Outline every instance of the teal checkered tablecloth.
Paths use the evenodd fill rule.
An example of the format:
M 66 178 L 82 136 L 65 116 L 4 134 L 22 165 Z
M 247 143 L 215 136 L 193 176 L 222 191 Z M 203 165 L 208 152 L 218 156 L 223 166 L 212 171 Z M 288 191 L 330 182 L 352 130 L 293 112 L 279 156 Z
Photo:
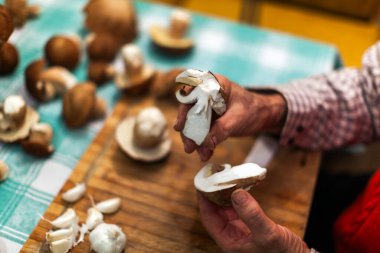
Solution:
M 82 0 L 70 1 L 60 0 L 40 0 L 35 2 L 40 3 L 43 11 L 40 17 L 27 23 L 21 30 L 15 31 L 11 38 L 19 50 L 21 61 L 17 71 L 12 75 L 0 78 L 0 100 L 11 94 L 22 94 L 30 104 L 38 108 L 42 122 L 48 122 L 53 126 L 54 132 L 53 143 L 57 151 L 47 159 L 39 159 L 28 155 L 16 144 L 0 144 L 0 158 L 8 164 L 11 170 L 10 178 L 0 184 L 0 252 L 18 252 L 44 212 L 67 178 L 85 150 L 102 126 L 103 121 L 95 122 L 82 129 L 74 130 L 66 128 L 61 119 L 61 103 L 60 99 L 44 104 L 37 105 L 24 90 L 23 72 L 26 66 L 32 61 L 42 56 L 44 43 L 54 34 L 74 33 L 83 37 L 87 34 L 83 26 L 83 16 L 81 10 L 86 1 Z M 157 52 L 151 45 L 147 31 L 152 23 L 168 24 L 168 16 L 172 9 L 169 7 L 136 1 L 135 4 L 139 18 L 140 35 L 136 42 L 142 49 L 146 56 L 146 61 L 161 69 L 168 69 L 175 66 L 190 67 L 201 69 L 208 69 L 225 75 L 235 81 L 244 85 L 253 84 L 279 84 L 294 79 L 328 71 L 334 68 L 339 62 L 339 55 L 334 47 L 278 33 L 246 26 L 200 15 L 194 13 L 193 20 L 194 24 L 189 34 L 195 41 L 196 47 L 192 53 L 186 56 L 173 58 Z M 112 83 L 98 89 L 98 94 L 109 102 L 109 112 L 118 98 L 118 92 Z M 79 80 L 86 80 L 87 59 L 84 54 L 80 66 L 73 72 Z

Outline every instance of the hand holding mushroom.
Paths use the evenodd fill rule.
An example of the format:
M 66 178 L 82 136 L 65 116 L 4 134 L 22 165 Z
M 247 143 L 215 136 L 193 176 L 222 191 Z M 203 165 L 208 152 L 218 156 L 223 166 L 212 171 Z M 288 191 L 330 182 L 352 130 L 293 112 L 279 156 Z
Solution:
M 182 138 L 185 148 L 185 152 L 190 153 L 197 150 L 202 161 L 206 161 L 211 157 L 216 146 L 231 136 L 239 136 L 252 135 L 264 131 L 280 132 L 286 113 L 286 106 L 285 101 L 280 94 L 261 94 L 248 91 L 220 75 L 213 75 L 209 72 L 201 71 L 188 70 L 177 76 L 177 83 L 185 84 L 185 90 L 189 91 L 189 86 L 197 87 L 186 96 L 178 92 L 177 99 L 186 104 L 180 106 L 177 121 L 174 127 L 175 130 L 181 132 Z M 223 115 L 219 116 L 215 119 L 211 117 L 210 107 L 215 110 L 223 109 L 222 102 L 222 97 L 225 102 L 226 110 Z M 205 118 L 202 121 L 207 123 L 202 123 L 202 130 L 200 126 L 191 125 L 188 121 L 195 117 L 199 117 L 204 114 Z M 216 82 L 220 87 L 219 92 L 215 93 Z M 208 101 L 204 101 L 205 97 L 204 92 L 209 93 Z M 211 82 L 211 85 L 201 85 L 205 82 Z M 212 122 L 209 130 L 208 122 Z M 197 96 L 202 93 L 201 97 Z

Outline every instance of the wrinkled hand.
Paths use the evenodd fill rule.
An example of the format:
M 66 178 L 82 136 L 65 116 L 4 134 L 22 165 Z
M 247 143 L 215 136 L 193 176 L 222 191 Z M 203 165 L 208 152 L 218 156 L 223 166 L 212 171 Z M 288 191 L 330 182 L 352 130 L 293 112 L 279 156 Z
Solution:
M 220 117 L 213 121 L 209 133 L 203 143 L 199 146 L 193 141 L 187 138 L 181 133 L 182 140 L 185 147 L 185 152 L 191 153 L 196 149 L 202 161 L 206 161 L 211 157 L 216 146 L 231 136 L 241 136 L 255 134 L 261 131 L 277 130 L 281 129 L 281 124 L 285 115 L 286 107 L 285 100 L 278 94 L 264 95 L 248 91 L 220 75 L 215 75 L 221 86 L 221 91 L 227 106 L 226 112 Z M 175 130 L 181 132 L 185 124 L 187 113 L 193 105 L 184 105 L 180 105 L 177 121 L 174 127 Z
M 310 251 L 306 244 L 301 239 L 286 228 L 278 225 L 268 218 L 253 197 L 247 192 L 243 190 L 236 190 L 232 195 L 232 199 L 233 207 L 221 207 L 214 204 L 209 201 L 198 192 L 198 199 L 202 223 L 206 229 L 221 249 L 227 253 L 309 253 Z

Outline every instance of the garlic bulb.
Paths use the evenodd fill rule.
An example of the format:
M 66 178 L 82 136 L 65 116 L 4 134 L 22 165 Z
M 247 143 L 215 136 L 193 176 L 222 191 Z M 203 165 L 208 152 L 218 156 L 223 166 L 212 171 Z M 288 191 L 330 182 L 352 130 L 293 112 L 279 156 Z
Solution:
M 99 203 L 95 205 L 95 208 L 102 213 L 106 214 L 110 214 L 115 212 L 120 208 L 121 204 L 121 199 L 117 197 L 118 198 L 113 198 L 100 202 Z
M 81 198 L 84 194 L 86 190 L 86 186 L 85 183 L 79 183 L 74 187 L 62 194 L 62 199 L 63 199 L 68 202 L 73 203 L 71 202 L 75 202 Z
M 122 252 L 126 245 L 127 239 L 121 228 L 113 224 L 106 224 L 104 223 L 97 226 L 90 234 L 89 239 L 90 239 L 91 247 L 95 252 L 100 253 L 118 253 Z
M 88 228 L 88 230 L 92 230 L 93 229 L 100 224 L 103 223 L 103 214 L 95 208 L 93 207 L 88 209 L 87 214 L 86 224 Z

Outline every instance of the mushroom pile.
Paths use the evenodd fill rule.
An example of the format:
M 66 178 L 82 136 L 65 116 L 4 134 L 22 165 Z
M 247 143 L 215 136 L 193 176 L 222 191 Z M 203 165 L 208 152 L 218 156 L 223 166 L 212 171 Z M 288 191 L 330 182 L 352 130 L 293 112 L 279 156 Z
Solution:
M 173 12 L 171 16 L 170 25 L 168 28 L 157 25 L 153 25 L 150 30 L 150 35 L 153 43 L 160 49 L 166 52 L 174 54 L 181 54 L 185 53 L 189 51 L 193 48 L 193 41 L 189 38 L 185 37 L 189 28 L 191 24 L 191 15 L 189 12 L 182 10 L 178 9 Z
M 27 20 L 28 19 L 37 17 L 40 13 L 41 11 L 39 6 L 37 5 L 28 5 L 27 0 L 5 0 L 5 6 L 10 13 L 12 17 L 14 26 L 19 27 L 23 26 Z
M 194 181 L 195 188 L 211 201 L 222 206 L 231 206 L 231 195 L 234 190 L 241 188 L 246 190 L 250 190 L 255 185 L 265 179 L 267 170 L 253 163 L 246 163 L 236 166 L 232 166 L 228 164 L 218 165 L 208 164 L 201 169 L 195 176 Z
M 0 6 L 0 75 L 6 75 L 11 73 L 15 70 L 18 65 L 19 61 L 19 55 L 16 47 L 12 43 L 7 42 L 12 33 L 14 28 L 11 14 L 8 9 L 1 5 Z
M 149 107 L 140 111 L 136 117 L 128 117 L 119 124 L 116 131 L 116 140 L 123 151 L 132 158 L 140 161 L 151 162 L 163 159 L 165 157 L 169 154 L 172 142 L 169 136 L 166 119 L 160 110 L 156 107 Z

